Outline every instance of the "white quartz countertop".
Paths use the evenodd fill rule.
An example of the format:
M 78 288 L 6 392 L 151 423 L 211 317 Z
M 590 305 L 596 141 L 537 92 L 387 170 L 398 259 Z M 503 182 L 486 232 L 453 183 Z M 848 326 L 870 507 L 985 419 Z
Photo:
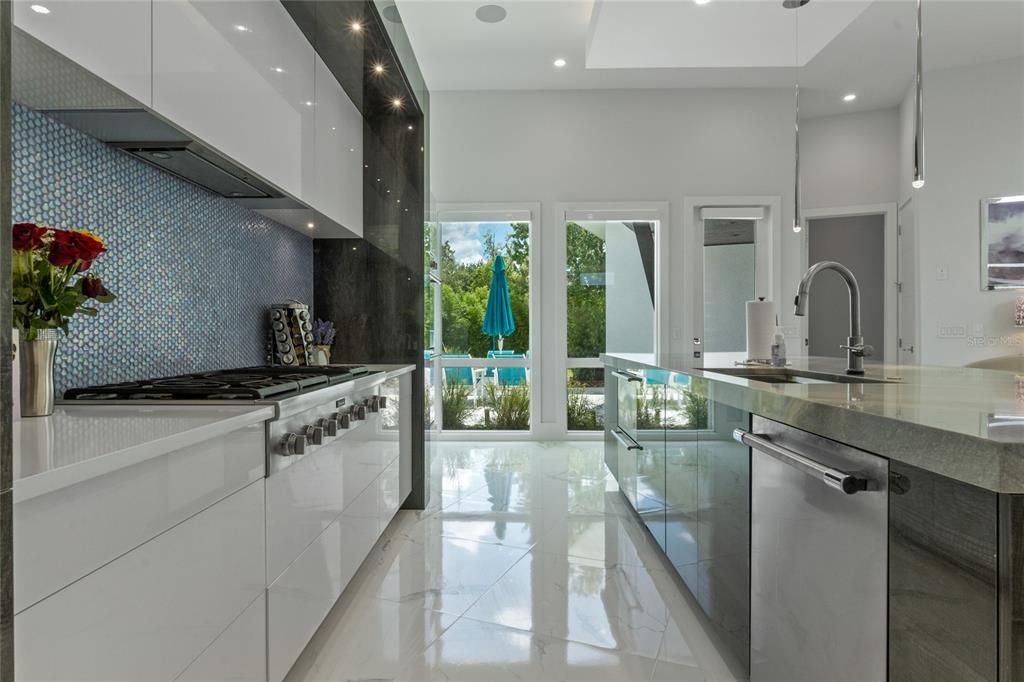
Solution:
M 663 369 L 707 380 L 713 385 L 716 398 L 745 410 L 968 483 L 999 492 L 1024 493 L 1024 376 L 1004 371 L 932 366 L 903 366 L 865 362 L 866 377 L 883 380 L 890 383 L 862 383 L 772 384 L 716 373 L 714 368 L 735 368 L 743 353 L 709 353 L 699 360 L 683 355 L 609 353 L 602 357 L 609 366 Z M 845 373 L 845 360 L 840 358 L 790 357 L 790 369 L 839 374 Z
M 162 405 L 58 405 L 53 415 L 46 417 L 23 418 L 13 422 L 14 459 L 13 466 L 15 502 L 46 493 L 204 441 L 252 424 L 274 418 L 276 409 L 270 405 L 249 405 L 166 406 Z

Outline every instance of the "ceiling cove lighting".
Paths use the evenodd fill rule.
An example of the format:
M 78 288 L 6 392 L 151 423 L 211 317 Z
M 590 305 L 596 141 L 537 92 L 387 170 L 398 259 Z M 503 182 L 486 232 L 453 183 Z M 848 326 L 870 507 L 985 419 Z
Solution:
M 562 68 L 566 66 L 567 65 L 567 61 L 563 58 L 558 58 L 554 60 L 553 65 L 557 68 Z
M 42 15 L 50 14 L 51 10 L 47 7 L 42 5 L 36 4 L 30 6 L 31 10 L 39 14 L 44 14 Z
M 913 165 L 914 171 L 912 185 L 913 189 L 921 189 L 925 186 L 924 130 L 923 86 L 922 27 L 922 0 L 917 0 L 916 35 L 917 40 L 916 49 L 915 111 L 915 129 Z
M 851 102 L 857 99 L 857 95 L 854 93 L 850 93 L 845 95 L 844 94 L 843 101 L 847 102 Z

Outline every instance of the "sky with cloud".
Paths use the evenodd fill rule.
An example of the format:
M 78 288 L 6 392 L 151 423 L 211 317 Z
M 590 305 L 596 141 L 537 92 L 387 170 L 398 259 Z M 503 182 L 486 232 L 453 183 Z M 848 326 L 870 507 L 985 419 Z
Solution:
M 455 222 L 441 224 L 441 240 L 450 244 L 453 250 L 456 262 L 463 263 L 478 263 L 484 261 L 484 239 L 487 234 L 493 234 L 496 245 L 502 246 L 512 233 L 511 223 L 464 222 Z

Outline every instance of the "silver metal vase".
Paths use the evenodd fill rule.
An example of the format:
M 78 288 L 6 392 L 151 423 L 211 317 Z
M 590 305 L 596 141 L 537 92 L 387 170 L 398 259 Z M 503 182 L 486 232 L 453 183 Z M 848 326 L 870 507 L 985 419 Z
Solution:
M 59 331 L 55 329 L 38 330 L 36 338 L 30 341 L 21 338 L 18 350 L 20 378 L 21 411 L 23 417 L 38 417 L 51 415 L 54 410 L 54 361 L 59 339 Z

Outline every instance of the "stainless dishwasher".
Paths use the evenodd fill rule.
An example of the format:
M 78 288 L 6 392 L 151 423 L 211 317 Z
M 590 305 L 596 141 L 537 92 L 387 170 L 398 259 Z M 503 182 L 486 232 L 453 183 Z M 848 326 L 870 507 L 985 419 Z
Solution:
M 887 584 L 888 460 L 755 415 L 750 433 L 737 429 L 734 438 L 751 447 L 751 680 L 808 681 L 880 681 L 886 678 L 887 634 Z

